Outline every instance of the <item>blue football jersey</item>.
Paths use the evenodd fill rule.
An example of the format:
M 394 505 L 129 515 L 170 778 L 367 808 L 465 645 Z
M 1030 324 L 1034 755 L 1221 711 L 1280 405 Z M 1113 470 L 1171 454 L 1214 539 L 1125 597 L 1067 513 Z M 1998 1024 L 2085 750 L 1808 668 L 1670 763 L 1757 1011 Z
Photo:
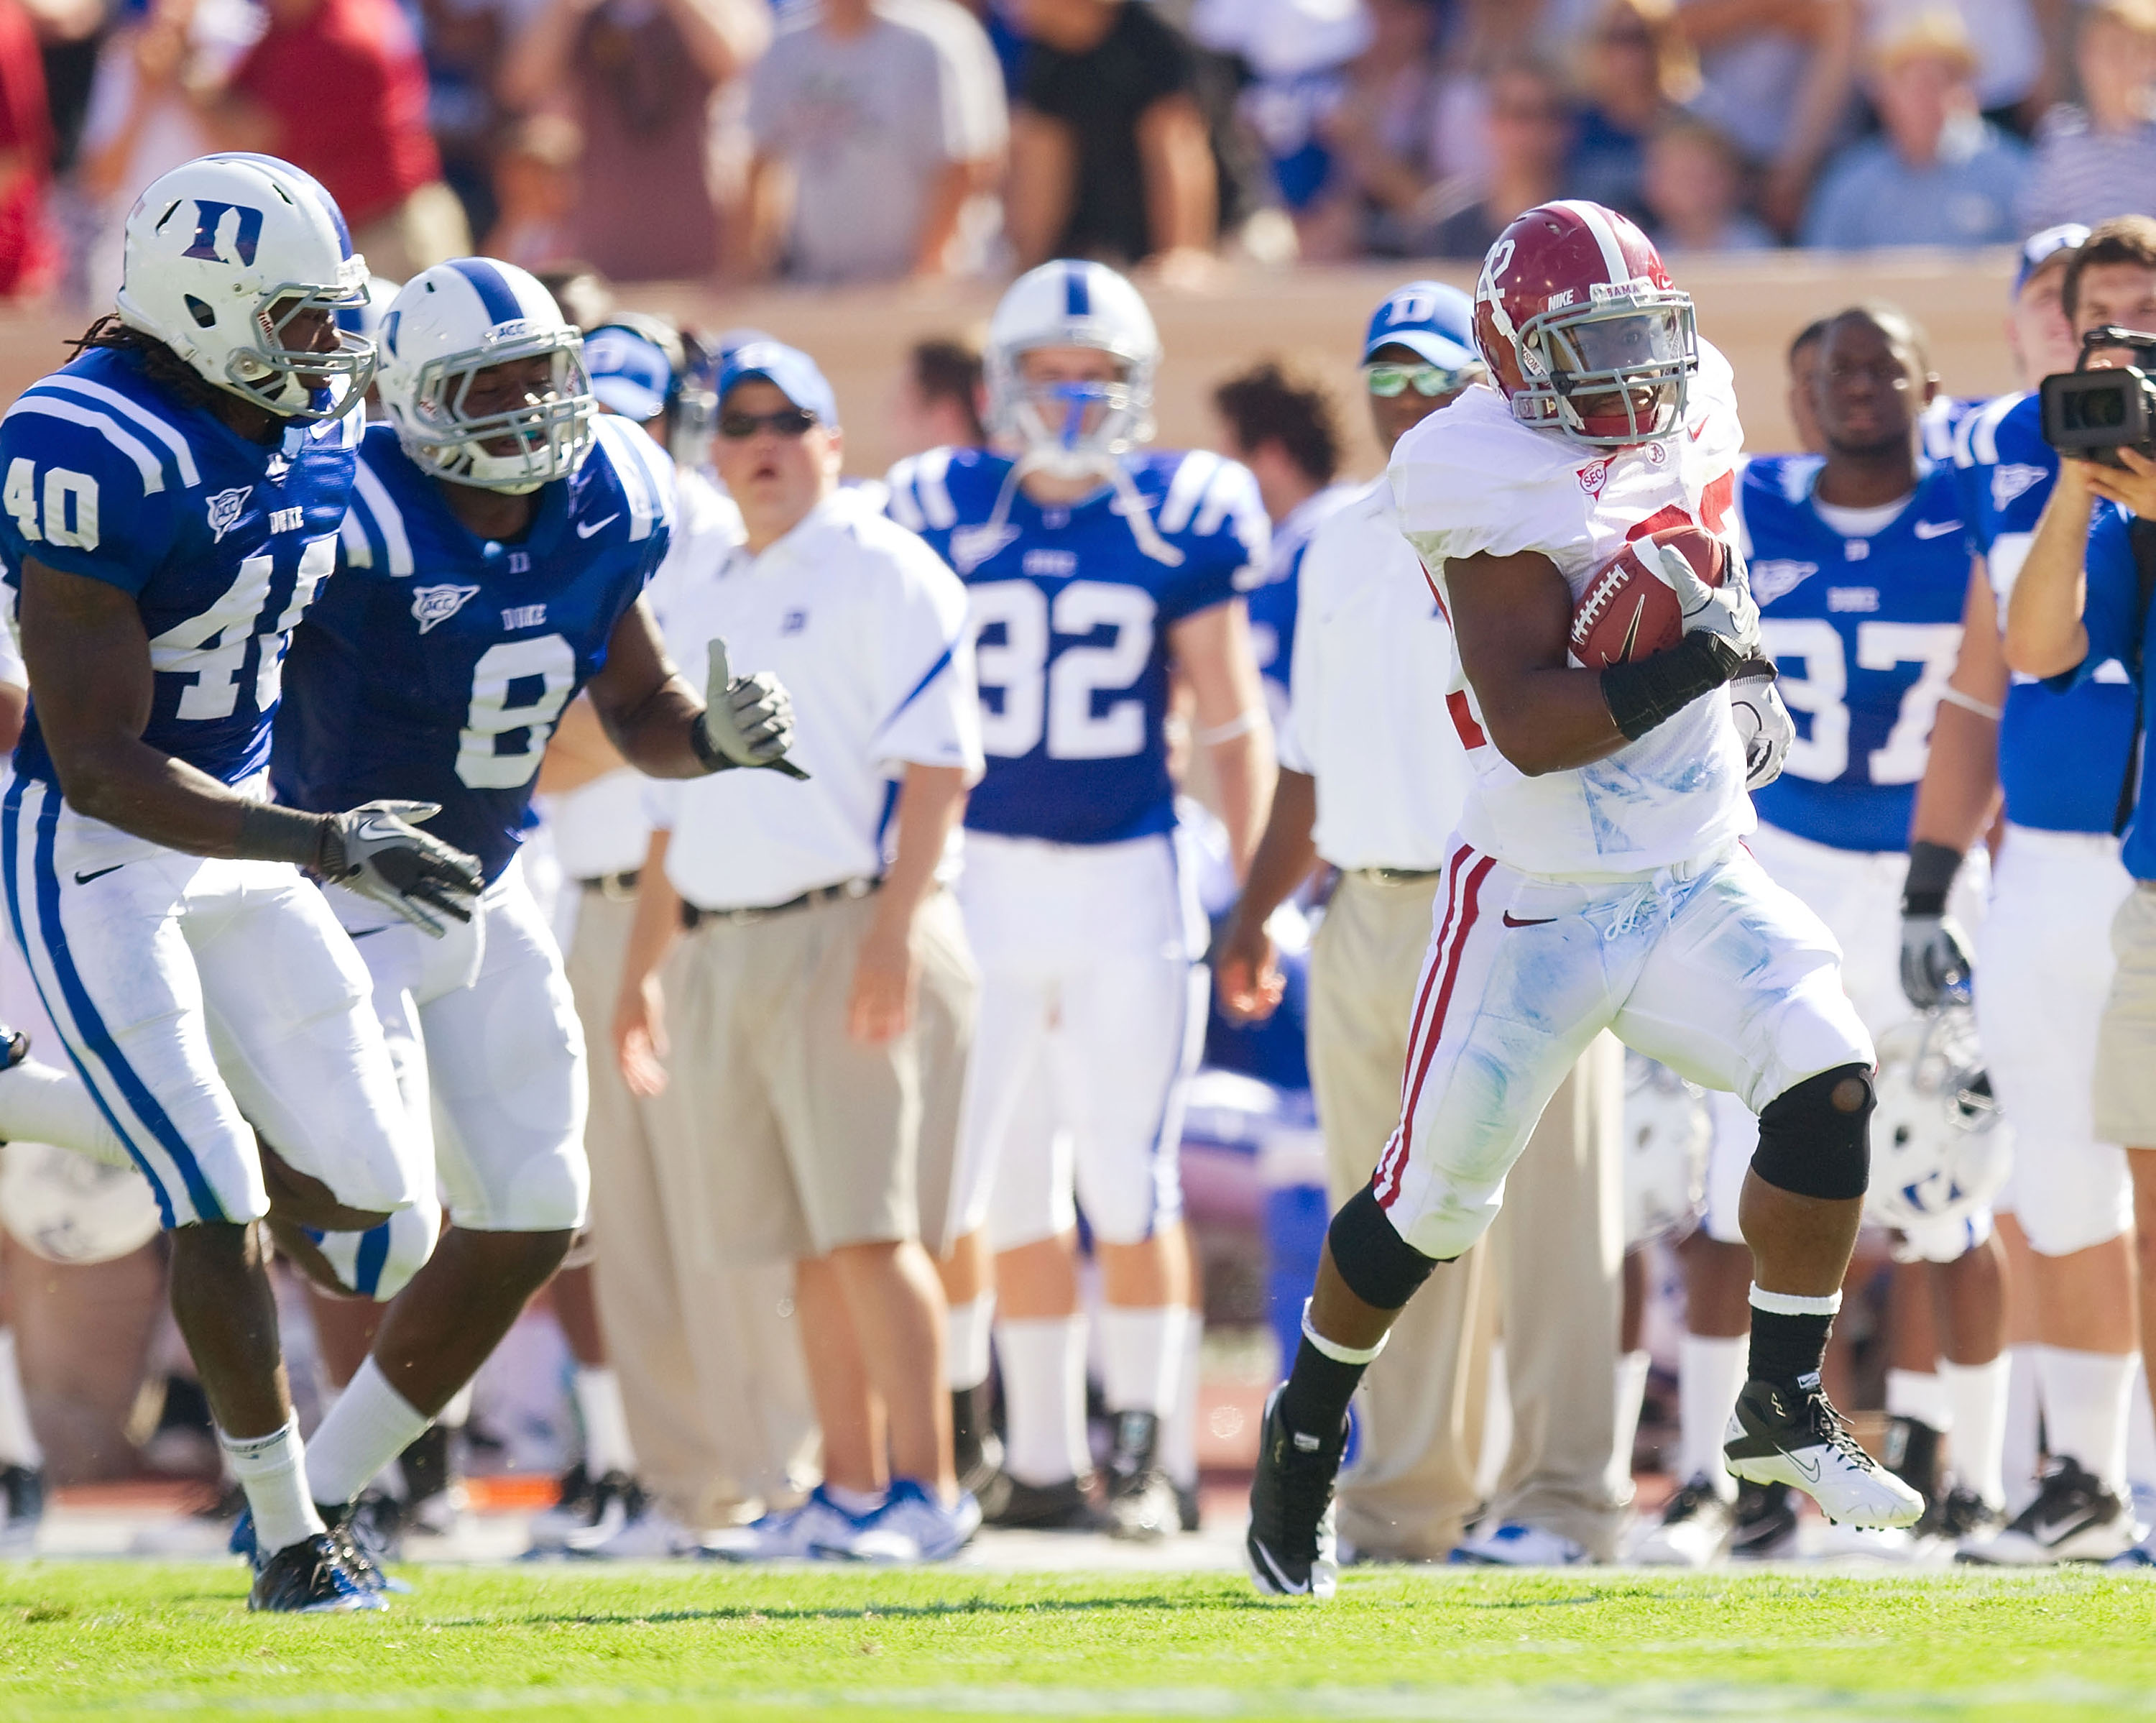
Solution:
M 155 683 L 144 742 L 228 784 L 250 778 L 269 764 L 272 726 L 290 632 L 334 564 L 336 533 L 353 485 L 359 416 L 289 428 L 276 445 L 256 445 L 146 378 L 135 355 L 95 348 L 30 387 L 0 422 L 0 554 L 9 583 L 18 587 L 24 559 L 112 584 L 136 598 L 148 640 Z M 18 772 L 51 781 L 54 777 L 33 701 L 15 758 Z
M 1799 731 L 1779 779 L 1753 794 L 1760 818 L 1801 837 L 1839 849 L 1875 852 L 1904 849 L 1938 703 L 1958 659 L 1970 557 L 1960 486 L 1953 467 L 1927 463 L 1912 498 L 1895 518 L 1869 537 L 1847 537 L 1823 520 L 1812 499 L 1820 456 L 1758 456 L 1746 464 L 1737 502 L 1766 646 L 1780 671 L 1779 687 Z
M 1155 451 L 1126 458 L 1127 471 L 1174 562 L 1160 560 L 1142 548 L 1110 486 L 1072 506 L 1041 507 L 1014 485 L 1000 525 L 996 510 L 1014 464 L 988 451 L 942 450 L 901 462 L 891 473 L 891 516 L 928 539 L 967 584 L 976 646 L 987 767 L 967 806 L 969 829 L 1070 843 L 1112 842 L 1171 830 L 1176 820 L 1164 731 L 1168 689 L 1169 630 L 1183 619 L 1236 598 L 1263 568 L 1270 535 L 1266 518 L 1248 469 L 1205 451 Z
M 1361 493 L 1361 486 L 1342 484 L 1327 486 L 1297 506 L 1272 531 L 1265 579 L 1246 594 L 1254 655 L 1265 683 L 1270 712 L 1276 728 L 1285 721 L 1290 703 L 1293 651 L 1299 597 L 1299 569 L 1313 534 L 1327 518 Z
M 479 857 L 490 880 L 508 866 L 521 841 L 542 756 L 563 708 L 604 662 L 611 633 L 666 553 L 674 515 L 672 473 L 663 451 L 626 419 L 601 417 L 595 445 L 574 475 L 543 488 L 534 525 L 520 544 L 482 541 L 456 519 L 438 481 L 408 460 L 386 424 L 367 432 L 336 571 L 293 642 L 285 710 L 275 728 L 275 781 L 280 801 L 312 811 L 336 811 L 381 798 L 439 803 L 427 831 Z
M 2123 666 L 2114 660 L 2102 663 L 2089 678 L 2064 691 L 2015 674 L 2009 690 L 1999 733 L 1999 771 L 2008 819 L 2028 827 L 2066 831 L 2107 832 L 2112 831 L 2132 748 L 2136 702 Z M 1955 457 L 1975 548 L 1984 555 L 2003 625 L 2007 600 L 2058 472 L 2057 456 L 2041 436 L 2041 400 L 2032 393 L 1997 397 L 1964 420 L 1956 440 Z

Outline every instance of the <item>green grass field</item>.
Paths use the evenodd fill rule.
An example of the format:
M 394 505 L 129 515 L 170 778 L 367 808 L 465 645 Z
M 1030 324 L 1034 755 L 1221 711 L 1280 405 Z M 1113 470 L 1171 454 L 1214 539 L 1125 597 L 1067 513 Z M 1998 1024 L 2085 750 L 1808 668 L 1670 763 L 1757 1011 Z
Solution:
M 1693 1577 L 1373 1571 L 1349 1574 L 1334 1605 L 1320 1608 L 1261 1602 L 1233 1577 L 731 1571 L 721 1568 L 428 1570 L 390 1613 L 322 1620 L 248 1617 L 233 1567 L 44 1561 L 0 1568 L 0 1718 L 210 1715 L 577 1718 L 1287 1717 L 1585 1720 L 1610 1718 L 2112 1719 L 2156 1715 L 2156 1586 L 2132 1576 L 1912 1574 L 1873 1579 L 1784 1573 Z

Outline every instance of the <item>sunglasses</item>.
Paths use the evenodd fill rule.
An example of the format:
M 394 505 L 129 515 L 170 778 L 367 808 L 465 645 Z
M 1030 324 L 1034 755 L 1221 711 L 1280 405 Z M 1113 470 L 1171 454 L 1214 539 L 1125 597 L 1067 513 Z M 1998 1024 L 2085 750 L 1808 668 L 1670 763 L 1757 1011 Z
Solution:
M 1411 385 L 1420 396 L 1430 398 L 1461 390 L 1481 373 L 1481 366 L 1475 365 L 1453 369 L 1432 364 L 1410 365 L 1379 363 L 1365 368 L 1364 375 L 1368 393 L 1386 399 L 1399 397 Z
M 800 438 L 819 423 L 815 414 L 797 406 L 789 408 L 761 414 L 722 410 L 718 420 L 718 431 L 722 437 L 734 440 L 744 440 L 767 429 L 788 439 Z

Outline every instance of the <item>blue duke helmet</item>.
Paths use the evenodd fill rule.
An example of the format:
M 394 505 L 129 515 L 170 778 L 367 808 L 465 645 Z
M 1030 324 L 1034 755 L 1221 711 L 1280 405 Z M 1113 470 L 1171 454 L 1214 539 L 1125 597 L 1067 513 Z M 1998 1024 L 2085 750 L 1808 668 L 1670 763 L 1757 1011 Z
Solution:
M 536 278 L 516 265 L 485 258 L 465 258 L 435 265 L 408 280 L 382 320 L 377 395 L 404 452 L 421 470 L 455 483 L 511 493 L 527 493 L 575 472 L 592 445 L 598 406 L 582 358 L 583 337 Z M 548 362 L 547 390 L 506 410 L 477 414 L 467 410 L 470 386 L 479 373 L 496 366 L 536 357 Z
M 285 336 L 296 317 L 313 309 L 345 316 L 368 304 L 368 274 L 334 199 L 312 177 L 273 157 L 236 152 L 200 157 L 160 177 L 138 198 L 126 223 L 122 277 L 115 306 L 121 322 L 158 340 L 209 383 L 285 418 L 304 419 L 339 418 L 365 390 L 375 363 L 374 345 L 363 333 L 344 328 L 335 351 L 318 352 L 288 347 Z

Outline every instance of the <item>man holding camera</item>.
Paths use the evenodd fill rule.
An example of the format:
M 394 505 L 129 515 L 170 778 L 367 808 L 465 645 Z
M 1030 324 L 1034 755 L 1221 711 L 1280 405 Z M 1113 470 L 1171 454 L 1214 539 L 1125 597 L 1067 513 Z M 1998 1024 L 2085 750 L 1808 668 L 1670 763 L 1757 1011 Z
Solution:
M 2156 220 L 2128 216 L 2097 229 L 2069 270 L 2068 306 L 2083 339 L 2082 372 L 2133 368 L 2116 393 L 2048 385 L 2045 435 L 2066 458 L 2007 601 L 2005 657 L 2013 671 L 2065 687 L 2115 678 L 2122 666 L 2137 689 L 2137 725 L 2146 753 L 2145 642 L 2152 585 L 2156 585 L 2156 459 L 2143 432 L 2139 447 L 2108 444 L 2101 431 L 2073 428 L 2136 424 L 2135 402 L 2156 388 L 2138 373 L 2156 370 Z M 2156 837 L 2139 809 L 2140 754 L 2124 774 L 2118 805 L 2123 865 L 2136 882 L 2112 922 L 2111 943 L 2118 962 L 2097 1036 L 2092 1120 L 2096 1139 L 2126 1146 L 2141 1253 L 2141 1334 L 2145 1353 L 2156 1328 Z M 2091 318 L 2091 287 L 2100 288 L 2105 316 Z M 2079 411 L 2066 412 L 2065 394 L 2080 395 Z M 2118 1324 L 2126 1314 L 2116 1309 L 2102 1314 Z

